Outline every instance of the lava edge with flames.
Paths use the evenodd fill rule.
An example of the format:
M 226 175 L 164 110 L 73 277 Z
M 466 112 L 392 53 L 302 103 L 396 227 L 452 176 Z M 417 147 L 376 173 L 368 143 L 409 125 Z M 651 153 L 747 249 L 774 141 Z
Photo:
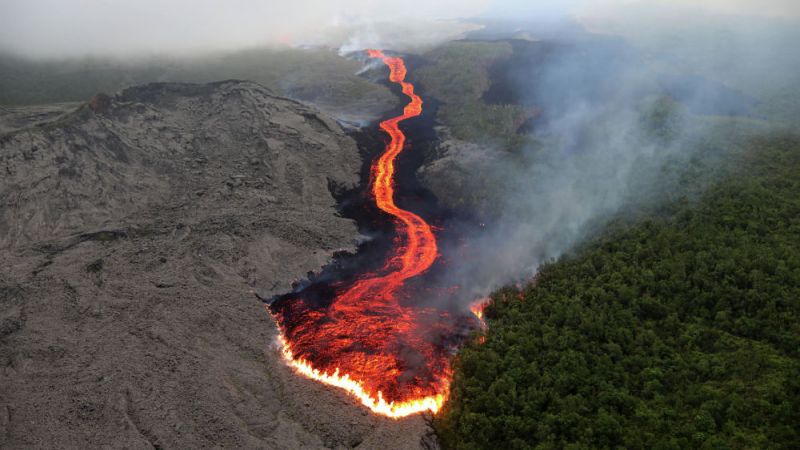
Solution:
M 401 121 L 418 116 L 422 113 L 422 100 L 414 91 L 414 86 L 404 80 L 407 72 L 403 58 L 386 56 L 381 50 L 367 50 L 368 57 L 379 59 L 390 69 L 389 80 L 401 86 L 402 91 L 411 101 L 403 108 L 403 114 L 381 122 L 380 127 L 391 138 L 384 151 L 375 163 L 372 171 L 374 180 L 372 188 L 378 207 L 403 225 L 407 240 L 404 253 L 399 255 L 400 267 L 392 274 L 390 282 L 401 284 L 404 280 L 423 273 L 431 266 L 438 255 L 436 241 L 431 227 L 421 218 L 412 212 L 401 209 L 394 203 L 394 161 L 405 146 L 405 136 L 398 126 Z M 397 419 L 411 415 L 428 411 L 435 413 L 440 410 L 449 392 L 450 371 L 446 376 L 448 383 L 444 385 L 438 394 L 400 402 L 387 402 L 378 390 L 376 399 L 368 393 L 362 381 L 353 379 L 347 374 L 340 374 L 339 367 L 331 373 L 318 370 L 306 359 L 296 357 L 279 324 L 280 333 L 278 340 L 284 360 L 299 374 L 319 382 L 342 389 L 353 396 L 374 413 Z

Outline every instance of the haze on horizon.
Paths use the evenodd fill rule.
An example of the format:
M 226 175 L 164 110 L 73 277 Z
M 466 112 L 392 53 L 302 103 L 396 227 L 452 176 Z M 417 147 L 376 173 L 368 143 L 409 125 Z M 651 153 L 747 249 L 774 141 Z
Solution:
M 374 46 L 398 48 L 413 48 L 450 39 L 473 27 L 468 20 L 481 17 L 536 21 L 575 20 L 594 29 L 611 27 L 615 31 L 644 22 L 649 27 L 673 24 L 677 20 L 719 16 L 797 21 L 800 16 L 800 3 L 793 0 L 704 0 L 700 2 L 685 0 L 569 0 L 558 2 L 539 0 L 445 0 L 434 2 L 412 0 L 400 3 L 383 0 L 299 0 L 291 3 L 256 0 L 233 0 L 226 2 L 211 0 L 181 0 L 166 2 L 151 0 L 126 1 L 122 0 L 6 0 L 0 6 L 0 50 L 21 56 L 55 58 L 91 55 L 116 56 L 132 56 L 206 52 L 275 45 L 326 45 L 351 48 Z

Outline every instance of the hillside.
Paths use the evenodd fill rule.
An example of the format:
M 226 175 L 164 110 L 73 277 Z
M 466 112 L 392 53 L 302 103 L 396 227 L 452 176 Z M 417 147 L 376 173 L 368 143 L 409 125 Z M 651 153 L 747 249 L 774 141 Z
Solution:
M 205 83 L 228 79 L 240 79 L 253 81 L 268 87 L 276 93 L 311 104 L 337 118 L 355 122 L 374 120 L 382 113 L 393 107 L 396 100 L 387 88 L 356 75 L 361 68 L 360 62 L 342 57 L 330 49 L 256 48 L 249 50 L 210 54 L 199 57 L 159 57 L 124 59 L 101 57 L 38 60 L 19 57 L 0 53 L 0 104 L 8 107 L 84 100 L 99 92 L 114 92 L 129 86 L 153 82 L 184 82 Z
M 362 162 L 355 142 L 330 117 L 251 82 L 229 81 L 208 84 L 161 83 L 132 87 L 111 96 L 98 95 L 76 107 L 34 108 L 0 121 L 7 131 L 0 138 L 0 317 L 0 448 L 228 448 L 314 449 L 370 446 L 387 440 L 415 449 L 428 428 L 420 416 L 397 422 L 367 414 L 344 395 L 296 375 L 283 362 L 275 345 L 276 329 L 260 299 L 290 290 L 292 282 L 325 265 L 336 251 L 353 249 L 359 236 L 355 222 L 340 216 L 332 191 L 356 186 Z
M 422 55 L 430 63 L 421 68 L 415 75 L 426 90 L 426 94 L 442 102 L 438 116 L 439 120 L 450 128 L 455 139 L 496 146 L 519 147 L 525 139 L 517 133 L 518 129 L 533 114 L 520 106 L 512 104 L 489 104 L 481 99 L 490 87 L 492 82 L 489 71 L 492 66 L 512 58 L 512 47 L 509 42 L 501 41 L 493 42 L 464 40 L 448 42 Z

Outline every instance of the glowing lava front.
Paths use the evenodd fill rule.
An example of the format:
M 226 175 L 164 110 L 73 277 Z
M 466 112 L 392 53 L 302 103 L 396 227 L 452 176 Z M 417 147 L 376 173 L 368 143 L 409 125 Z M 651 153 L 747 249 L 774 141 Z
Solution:
M 410 100 L 400 115 L 381 122 L 380 127 L 390 138 L 384 151 L 371 167 L 371 192 L 378 208 L 392 217 L 397 231 L 394 247 L 382 269 L 360 277 L 347 287 L 340 287 L 330 304 L 324 307 L 314 306 L 299 296 L 271 307 L 282 333 L 280 341 L 284 358 L 299 374 L 345 390 L 356 397 L 373 412 L 396 418 L 425 411 L 438 412 L 447 395 L 451 374 L 448 362 L 452 348 L 447 339 L 456 334 L 447 312 L 409 305 L 410 294 L 404 291 L 404 281 L 428 271 L 438 256 L 437 243 L 430 225 L 418 215 L 397 206 L 394 199 L 395 160 L 405 147 L 406 137 L 399 127 L 400 122 L 421 115 L 423 103 L 411 83 L 405 81 L 407 70 L 403 58 L 387 56 L 379 50 L 368 50 L 368 56 L 382 60 L 390 70 L 389 80 L 399 85 L 402 91 Z

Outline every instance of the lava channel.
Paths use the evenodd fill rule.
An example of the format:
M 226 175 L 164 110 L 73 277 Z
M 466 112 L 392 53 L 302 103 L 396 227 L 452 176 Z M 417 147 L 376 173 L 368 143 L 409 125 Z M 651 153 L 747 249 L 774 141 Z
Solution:
M 438 257 L 437 241 L 431 226 L 418 215 L 397 206 L 394 199 L 395 161 L 405 146 L 406 136 L 398 126 L 402 121 L 421 115 L 423 103 L 411 83 L 405 81 L 407 70 L 403 58 L 387 56 L 380 50 L 368 50 L 368 56 L 382 60 L 390 70 L 389 80 L 399 85 L 410 101 L 406 104 L 401 115 L 383 121 L 379 126 L 390 138 L 383 153 L 371 165 L 371 193 L 378 208 L 392 217 L 397 233 L 390 255 L 380 270 L 360 276 L 347 287 L 340 286 L 330 303 L 324 307 L 310 304 L 298 296 L 272 304 L 270 308 L 276 319 L 281 333 L 280 341 L 284 358 L 298 373 L 323 383 L 344 389 L 375 413 L 397 418 L 425 411 L 438 412 L 447 396 L 451 375 L 449 362 L 453 347 L 454 325 L 447 312 L 407 304 L 412 294 L 404 291 L 404 282 L 427 271 Z

